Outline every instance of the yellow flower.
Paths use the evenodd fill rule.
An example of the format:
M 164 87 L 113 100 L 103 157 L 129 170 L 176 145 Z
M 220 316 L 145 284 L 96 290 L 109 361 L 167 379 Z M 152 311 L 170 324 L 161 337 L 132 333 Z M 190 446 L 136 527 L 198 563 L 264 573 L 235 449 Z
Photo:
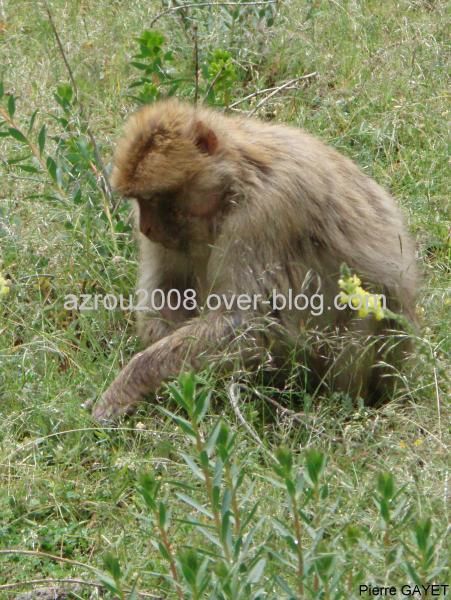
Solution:
M 3 276 L 0 272 L 0 298 L 6 296 L 10 292 L 9 283 Z
M 379 321 L 383 319 L 385 315 L 384 312 L 383 308 L 380 306 L 375 310 L 374 315 L 376 320 Z
M 355 275 L 338 279 L 338 284 L 341 290 L 339 298 L 340 303 L 344 305 L 350 303 L 353 308 L 357 309 L 359 318 L 364 318 L 371 314 L 376 320 L 380 320 L 384 318 L 384 312 L 382 305 L 381 296 L 376 294 L 370 294 L 361 287 L 361 280 Z
M 360 318 L 364 318 L 368 316 L 369 312 L 368 308 L 365 305 L 358 310 L 358 313 L 357 313 Z

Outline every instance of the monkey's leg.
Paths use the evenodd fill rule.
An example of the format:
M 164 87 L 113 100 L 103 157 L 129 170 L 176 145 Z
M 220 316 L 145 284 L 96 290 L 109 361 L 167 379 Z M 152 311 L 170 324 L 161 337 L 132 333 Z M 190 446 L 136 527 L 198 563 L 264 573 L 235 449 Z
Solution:
M 94 418 L 107 421 L 115 417 L 133 412 L 140 401 L 148 394 L 156 392 L 164 381 L 179 374 L 185 368 L 200 369 L 218 354 L 224 356 L 228 364 L 232 366 L 238 355 L 245 365 L 250 365 L 261 359 L 265 350 L 268 333 L 268 320 L 263 318 L 249 319 L 249 315 L 244 316 L 240 313 L 225 314 L 219 313 L 210 313 L 192 320 L 192 321 L 133 357 L 116 378 L 94 407 L 93 412 Z
M 147 348 L 161 339 L 165 338 L 189 320 L 198 315 L 196 310 L 189 311 L 184 309 L 172 310 L 164 307 L 161 311 L 138 312 L 137 321 L 137 332 L 141 340 L 143 346 Z

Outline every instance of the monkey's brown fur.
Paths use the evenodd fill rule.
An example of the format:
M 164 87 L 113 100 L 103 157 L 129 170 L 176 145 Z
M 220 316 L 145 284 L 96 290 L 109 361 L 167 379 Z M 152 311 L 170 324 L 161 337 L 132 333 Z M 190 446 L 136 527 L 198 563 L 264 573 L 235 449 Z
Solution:
M 274 288 L 282 295 L 320 292 L 324 297 L 325 314 L 316 317 L 297 310 L 273 311 L 262 301 L 255 310 L 240 310 L 236 307 L 201 313 L 186 310 L 138 313 L 138 331 L 147 348 L 131 360 L 94 408 L 94 414 L 99 420 L 132 411 L 145 395 L 156 391 L 163 382 L 186 367 L 201 368 L 214 356 L 227 355 L 230 369 L 237 354 L 245 365 L 252 365 L 271 354 L 278 366 L 294 354 L 299 361 L 304 361 L 313 381 L 374 401 L 384 396 L 390 369 L 376 366 L 380 359 L 394 361 L 399 352 L 387 352 L 387 330 L 394 324 L 369 317 L 360 320 L 352 310 L 336 311 L 332 299 L 337 295 L 340 264 L 345 263 L 362 278 L 365 288 L 385 293 L 389 308 L 413 320 L 417 277 L 413 244 L 406 231 L 400 212 L 391 196 L 347 158 L 298 128 L 227 116 L 170 99 L 141 109 L 129 118 L 115 154 L 112 184 L 120 194 L 137 200 L 140 253 L 138 290 L 196 289 L 198 305 L 202 305 L 209 293 L 224 294 L 229 298 L 242 294 L 269 299 Z M 331 340 L 342 340 L 339 351 L 332 349 Z

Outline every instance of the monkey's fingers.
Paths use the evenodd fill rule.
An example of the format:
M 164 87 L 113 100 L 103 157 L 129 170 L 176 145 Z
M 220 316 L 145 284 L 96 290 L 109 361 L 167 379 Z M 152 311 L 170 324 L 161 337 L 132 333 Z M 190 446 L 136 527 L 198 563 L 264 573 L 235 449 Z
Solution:
M 134 357 L 124 369 L 119 374 L 107 390 L 102 396 L 93 408 L 92 414 L 95 419 L 101 422 L 111 422 L 122 416 L 133 413 L 139 403 L 145 395 L 155 390 L 152 384 L 151 371 L 149 364 L 148 353 L 145 351 Z
M 119 417 L 124 416 L 133 412 L 137 403 L 130 398 L 116 392 L 114 383 L 102 396 L 95 405 L 92 411 L 92 415 L 97 422 L 107 424 L 116 421 Z

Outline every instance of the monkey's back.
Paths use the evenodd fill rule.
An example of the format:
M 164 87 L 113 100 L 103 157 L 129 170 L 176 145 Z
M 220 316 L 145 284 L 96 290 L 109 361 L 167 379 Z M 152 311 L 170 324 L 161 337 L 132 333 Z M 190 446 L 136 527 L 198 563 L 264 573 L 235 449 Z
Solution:
M 236 219 L 231 218 L 223 234 L 224 241 L 230 249 L 230 240 L 234 239 L 237 254 L 244 260 L 250 251 L 255 257 L 255 249 L 265 272 L 276 272 L 282 262 L 286 265 L 301 265 L 300 273 L 310 269 L 322 276 L 325 283 L 333 274 L 334 281 L 330 284 L 336 288 L 341 263 L 345 263 L 369 283 L 384 289 L 390 297 L 399 301 L 396 309 L 402 308 L 409 316 L 413 317 L 417 277 L 414 245 L 405 227 L 403 216 L 393 197 L 364 172 L 351 160 L 313 136 L 298 128 L 264 123 L 248 119 L 222 117 L 220 124 L 239 158 L 241 177 L 250 187 L 245 194 L 245 201 L 236 212 Z

